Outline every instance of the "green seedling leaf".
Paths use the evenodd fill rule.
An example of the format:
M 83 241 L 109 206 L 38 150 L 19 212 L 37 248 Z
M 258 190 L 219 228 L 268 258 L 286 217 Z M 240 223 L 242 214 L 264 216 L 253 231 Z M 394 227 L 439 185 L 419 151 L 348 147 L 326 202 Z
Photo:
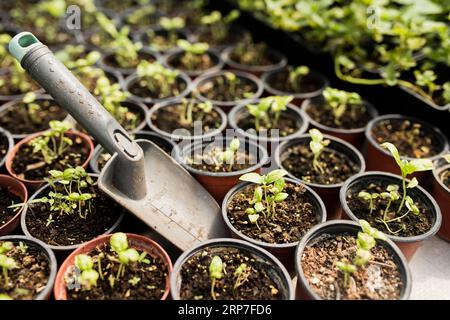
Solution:
M 257 173 L 249 173 L 242 175 L 238 180 L 250 182 L 257 184 L 262 184 L 264 181 L 264 176 L 262 176 Z
M 222 273 L 223 268 L 223 264 L 222 259 L 218 256 L 214 256 L 210 264 L 209 269 L 210 278 L 213 279 L 221 279 L 223 276 L 223 271 Z
M 366 233 L 360 232 L 358 232 L 357 244 L 358 248 L 361 248 L 365 250 L 369 250 L 373 248 L 375 246 L 376 242 L 374 238 L 370 235 Z
M 85 254 L 80 254 L 75 257 L 75 266 L 81 270 L 82 271 L 84 271 L 92 269 L 94 265 L 93 261 L 91 257 Z
M 265 183 L 268 184 L 272 183 L 282 178 L 289 173 L 286 170 L 282 169 L 277 169 L 268 173 L 266 177 L 265 178 Z
M 110 241 L 111 248 L 117 253 L 121 252 L 127 249 L 128 247 L 128 243 L 126 234 L 124 233 L 118 232 L 120 233 L 116 233 L 111 236 Z

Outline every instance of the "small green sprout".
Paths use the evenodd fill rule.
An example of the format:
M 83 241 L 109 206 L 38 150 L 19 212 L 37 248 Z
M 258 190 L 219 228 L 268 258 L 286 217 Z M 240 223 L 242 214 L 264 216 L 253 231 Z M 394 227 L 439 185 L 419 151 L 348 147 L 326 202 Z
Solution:
M 89 290 L 94 286 L 97 286 L 97 282 L 99 277 L 99 273 L 93 269 L 94 263 L 91 257 L 85 254 L 80 254 L 75 257 L 75 266 L 79 269 L 81 273 L 79 279 L 82 286 Z
M 383 192 L 380 194 L 381 198 L 389 200 L 388 201 L 386 207 L 384 211 L 384 215 L 383 220 L 386 220 L 386 217 L 389 209 L 392 203 L 392 202 L 396 201 L 400 199 L 400 195 L 398 191 L 399 190 L 399 186 L 397 185 L 388 185 L 387 188 L 387 192 Z
M 183 98 L 181 103 L 183 110 L 180 115 L 180 123 L 185 124 L 192 126 L 194 122 L 195 117 L 195 121 L 202 121 L 205 116 L 210 113 L 213 109 L 213 105 L 210 101 L 202 102 L 195 101 L 194 99 L 189 99 Z M 199 111 L 196 112 L 194 117 L 194 107 L 196 107 Z
M 369 203 L 369 208 L 371 214 L 375 208 L 373 200 L 379 198 L 381 194 L 375 193 L 370 194 L 370 193 L 363 191 L 362 191 L 360 193 L 359 191 L 358 197 Z
M 141 78 L 140 83 L 145 87 L 151 92 L 157 94 L 162 98 L 169 97 L 172 93 L 172 89 L 176 82 L 179 75 L 179 71 L 167 68 L 164 67 L 161 63 L 157 62 L 151 63 L 144 60 L 139 63 L 137 67 L 137 75 Z
M 14 248 L 14 244 L 13 243 L 9 241 L 5 241 L 4 243 L 3 241 L 0 247 L 0 254 L 2 254 L 6 253 L 10 251 Z
M 328 146 L 330 142 L 328 139 L 324 140 L 324 137 L 322 133 L 317 129 L 312 129 L 308 131 L 311 138 L 311 140 L 309 146 L 314 156 L 313 159 L 313 167 L 316 172 L 323 174 L 324 170 L 320 161 L 320 157 L 326 146 Z
M 293 100 L 293 96 L 271 96 L 269 97 L 261 98 L 257 104 L 248 104 L 246 107 L 249 113 L 254 117 L 255 123 L 255 128 L 258 132 L 261 127 L 268 129 L 273 128 L 277 128 L 280 116 L 282 112 L 286 110 L 289 103 Z
M 4 254 L 0 254 L 0 267 L 2 270 L 3 277 L 4 279 L 5 287 L 8 287 L 9 283 L 9 279 L 8 272 L 13 269 L 17 267 L 15 260 L 13 258 L 9 257 Z
M 299 66 L 295 68 L 290 67 L 289 71 L 288 80 L 290 85 L 296 92 L 300 92 L 301 88 L 300 89 L 301 80 L 303 77 L 309 74 L 310 70 L 307 66 Z
M 177 42 L 177 46 L 182 49 L 184 53 L 181 59 L 182 64 L 184 65 L 187 70 L 196 70 L 203 61 L 204 60 L 204 56 L 207 52 L 209 48 L 208 43 L 201 42 L 195 43 L 191 43 L 184 39 L 179 39 Z
M 213 300 L 216 300 L 215 288 L 216 280 L 221 279 L 223 276 L 223 264 L 222 259 L 218 256 L 214 256 L 210 264 L 209 269 L 209 273 L 211 281 L 211 288 L 210 293 Z
M 236 290 L 246 282 L 251 273 L 251 267 L 246 265 L 245 263 L 242 263 L 234 272 L 233 274 L 236 280 L 235 281 L 233 288 L 233 290 Z
M 421 70 L 414 70 L 414 75 L 416 79 L 416 83 L 421 87 L 425 87 L 427 92 L 429 96 L 433 96 L 434 92 L 441 88 L 441 87 L 434 82 L 437 80 L 437 75 L 435 74 L 433 70 L 419 71 Z
M 349 92 L 328 87 L 323 91 L 323 95 L 327 103 L 327 107 L 329 107 L 334 117 L 334 121 L 336 125 L 341 125 L 341 117 L 345 114 L 348 109 L 350 109 L 350 116 L 355 119 L 354 111 L 356 107 L 363 107 L 363 102 L 361 96 L 355 92 Z
M 208 26 L 210 28 L 212 37 L 214 43 L 219 43 L 225 39 L 228 35 L 230 28 L 229 29 L 230 24 L 240 16 L 240 12 L 237 10 L 233 10 L 224 17 L 222 15 L 219 11 L 213 11 L 208 15 L 203 16 L 200 21 L 202 25 Z
M 240 140 L 236 138 L 234 138 L 230 143 L 229 147 L 225 150 L 224 151 L 219 153 L 218 155 L 218 159 L 219 163 L 224 163 L 228 164 L 228 171 L 231 172 L 237 155 L 237 151 L 239 150 L 240 144 Z
M 118 259 L 119 257 L 120 265 L 116 277 L 117 280 L 124 275 L 125 269 L 128 264 L 132 262 L 139 262 L 140 256 L 137 250 L 133 248 L 129 248 L 128 241 L 127 237 L 125 233 L 116 233 L 111 236 L 110 241 L 111 249 L 118 254 Z
M 163 29 L 169 32 L 181 29 L 185 27 L 185 20 L 181 17 L 175 17 L 171 18 L 167 17 L 161 17 L 159 21 L 159 23 Z

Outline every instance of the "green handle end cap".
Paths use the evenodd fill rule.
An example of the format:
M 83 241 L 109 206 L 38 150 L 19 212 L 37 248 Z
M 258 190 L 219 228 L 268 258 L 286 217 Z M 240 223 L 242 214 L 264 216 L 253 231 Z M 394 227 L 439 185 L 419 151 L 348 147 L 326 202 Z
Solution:
M 37 44 L 42 44 L 31 32 L 21 32 L 14 36 L 9 43 L 9 52 L 20 62 L 27 52 L 33 47 Z

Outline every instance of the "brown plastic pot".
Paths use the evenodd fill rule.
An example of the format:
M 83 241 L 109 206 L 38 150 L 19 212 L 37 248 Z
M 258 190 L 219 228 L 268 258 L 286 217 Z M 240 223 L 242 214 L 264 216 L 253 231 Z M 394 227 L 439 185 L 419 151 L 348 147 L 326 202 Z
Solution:
M 338 235 L 344 233 L 349 233 L 356 236 L 361 229 L 358 223 L 347 221 L 338 220 L 334 221 L 329 221 L 315 226 L 303 237 L 298 246 L 295 253 L 296 261 L 297 278 L 296 295 L 296 299 L 301 300 L 323 300 L 315 291 L 313 291 L 310 287 L 302 269 L 301 261 L 305 247 L 314 243 L 317 239 L 326 235 Z M 400 295 L 399 300 L 407 300 L 410 295 L 412 287 L 412 276 L 405 257 L 393 241 L 388 239 L 385 241 L 377 240 L 377 243 L 381 245 L 392 255 L 393 259 L 399 270 L 402 281 L 404 285 Z
M 203 70 L 194 70 L 178 69 L 185 73 L 193 79 L 201 75 L 212 73 L 219 71 L 223 68 L 224 62 L 220 56 L 212 49 L 208 49 L 207 53 L 214 62 L 213 66 L 207 69 Z M 174 65 L 173 66 L 174 61 L 181 59 L 182 55 L 184 54 L 184 50 L 176 48 L 167 52 L 162 59 L 165 65 L 170 68 L 176 69 Z
M 2 168 L 5 163 L 9 153 L 14 146 L 14 141 L 12 135 L 6 130 L 1 127 L 0 128 L 0 136 L 5 136 L 8 142 L 8 148 L 6 154 L 3 158 L 0 158 L 0 168 Z
M 223 50 L 221 57 L 228 67 L 235 70 L 238 70 L 250 73 L 258 77 L 260 77 L 263 73 L 268 72 L 279 70 L 287 65 L 287 59 L 284 54 L 276 50 L 267 47 L 267 54 L 272 57 L 274 61 L 278 61 L 276 63 L 269 65 L 263 65 L 259 66 L 242 64 L 232 59 L 231 55 L 236 46 L 232 46 L 234 47 L 229 47 Z
M 295 262 L 294 258 L 295 254 L 295 250 L 299 242 L 288 243 L 284 244 L 274 244 L 256 240 L 247 236 L 235 228 L 229 220 L 227 208 L 234 195 L 253 183 L 243 182 L 232 188 L 226 195 L 222 203 L 222 215 L 232 237 L 246 241 L 263 248 L 270 252 L 281 261 L 291 275 L 295 272 Z M 318 223 L 326 222 L 327 215 L 325 205 L 317 193 L 309 187 L 305 185 L 306 190 L 305 195 L 313 205 L 316 212 Z M 286 182 L 298 184 L 303 184 L 296 180 L 287 177 Z
M 301 106 L 308 118 L 311 127 L 319 129 L 322 133 L 331 135 L 341 139 L 348 142 L 354 146 L 358 149 L 361 149 L 365 141 L 365 131 L 366 127 L 357 128 L 351 129 L 347 129 L 335 128 L 328 126 L 322 124 L 316 121 L 309 115 L 308 111 L 312 108 L 319 108 L 324 105 L 325 101 L 322 95 L 312 99 L 308 99 L 303 102 Z M 372 104 L 365 100 L 362 101 L 366 109 L 372 118 L 378 117 L 378 112 Z
M 366 163 L 368 171 L 384 171 L 396 174 L 400 174 L 400 170 L 394 159 L 389 152 L 389 151 L 381 147 L 375 140 L 372 135 L 373 128 L 381 121 L 387 120 L 394 121 L 402 121 L 407 120 L 422 124 L 423 128 L 434 136 L 434 140 L 438 142 L 442 147 L 440 152 L 434 156 L 429 158 L 429 159 L 433 161 L 441 157 L 448 149 L 448 141 L 445 135 L 437 128 L 426 122 L 416 118 L 395 114 L 389 114 L 380 116 L 370 121 L 366 128 L 365 134 L 367 141 Z M 432 173 L 429 171 L 415 172 L 412 176 L 417 178 L 423 186 L 429 186 L 432 180 Z M 412 160 L 414 158 L 402 156 L 402 159 Z
M 17 153 L 20 148 L 35 138 L 43 134 L 43 132 L 39 132 L 28 136 L 17 143 L 12 149 L 9 153 L 6 160 L 6 168 L 9 174 L 17 179 L 23 183 L 28 187 L 33 188 L 37 188 L 45 182 L 45 179 L 39 180 L 29 180 L 18 177 L 16 173 L 12 167 L 13 160 Z M 76 131 L 68 131 L 65 135 L 69 137 L 74 138 L 78 137 L 82 139 L 84 147 L 88 152 L 88 157 L 82 165 L 83 168 L 86 168 L 93 153 L 94 147 L 93 143 L 89 136 L 83 133 Z
M 22 203 L 26 203 L 28 199 L 28 191 L 23 183 L 10 176 L 6 175 L 0 174 L 0 186 L 6 189 L 8 193 L 12 194 L 20 198 Z M 0 226 L 0 236 L 8 235 L 14 232 L 19 224 L 21 214 L 23 210 L 22 206 L 17 212 L 13 218 L 4 224 Z
M 425 240 L 429 239 L 437 233 L 441 225 L 442 219 L 440 208 L 433 197 L 420 186 L 416 187 L 408 190 L 408 194 L 414 199 L 420 199 L 423 205 L 427 206 L 432 213 L 434 221 L 433 226 L 425 233 L 420 235 L 408 237 L 403 237 L 386 234 L 388 238 L 394 242 L 401 250 L 409 262 Z M 357 222 L 360 219 L 354 215 L 348 205 L 346 200 L 346 196 L 349 190 L 358 186 L 359 185 L 368 185 L 375 182 L 384 181 L 386 185 L 391 184 L 402 185 L 402 179 L 400 176 L 389 173 L 376 171 L 368 171 L 370 172 L 361 173 L 352 177 L 345 182 L 340 191 L 339 197 L 342 208 L 343 216 Z
M 76 256 L 82 254 L 89 254 L 97 247 L 104 244 L 109 244 L 110 235 L 102 235 L 84 244 L 78 248 L 67 257 L 61 266 L 56 276 L 54 291 L 55 300 L 67 300 L 67 292 L 65 280 L 66 276 L 71 273 L 74 267 L 74 261 Z M 171 259 L 164 249 L 157 243 L 149 238 L 135 234 L 127 233 L 127 237 L 129 242 L 129 246 L 138 250 L 147 252 L 151 256 L 155 258 L 159 258 L 164 262 L 168 269 L 166 280 L 165 292 L 161 299 L 164 300 L 168 297 L 170 289 L 170 275 L 173 269 Z
M 184 263 L 197 253 L 207 248 L 212 250 L 216 250 L 222 248 L 238 248 L 242 253 L 247 255 L 260 262 L 263 267 L 268 269 L 270 275 L 281 292 L 281 300 L 293 300 L 295 295 L 292 281 L 286 269 L 278 259 L 270 253 L 264 249 L 242 240 L 225 238 L 218 238 L 201 242 L 189 250 L 185 251 L 176 261 L 170 279 L 170 289 L 172 300 L 181 300 L 180 295 L 180 288 L 183 280 L 181 274 L 181 270 Z
M 211 172 L 195 169 L 186 162 L 187 156 L 192 156 L 196 154 L 201 154 L 210 148 L 218 147 L 224 149 L 228 147 L 232 139 L 233 138 L 218 138 L 213 141 L 206 141 L 192 142 L 181 150 L 177 158 L 177 159 L 189 173 L 193 175 L 214 198 L 220 204 L 231 188 L 240 183 L 239 177 L 246 173 L 253 172 L 260 173 L 263 165 L 267 163 L 268 159 L 267 151 L 261 146 L 254 142 L 242 139 L 240 142 L 240 151 L 244 151 L 254 157 L 256 163 L 247 169 L 231 172 Z
M 288 170 L 288 176 L 303 183 L 316 191 L 324 203 L 327 211 L 327 220 L 340 219 L 341 215 L 341 209 L 339 199 L 339 191 L 344 184 L 344 182 L 335 184 L 325 185 L 307 182 L 300 179 L 292 174 Z M 346 155 L 348 157 L 360 167 L 359 173 L 364 172 L 366 168 L 364 158 L 358 150 L 350 144 L 341 139 L 328 135 L 324 135 L 324 139 L 330 140 L 330 143 L 327 148 Z M 284 142 L 277 147 L 274 158 L 277 166 L 286 170 L 283 166 L 282 163 L 285 157 L 286 150 L 293 146 L 302 144 L 309 145 L 310 137 L 307 133 L 297 138 Z
M 433 171 L 433 176 L 434 178 L 432 188 L 432 194 L 434 198 L 438 204 L 440 208 L 442 216 L 442 224 L 438 234 L 440 237 L 450 242 L 450 190 L 443 182 L 441 176 L 443 172 L 450 169 L 450 164 L 444 159 L 442 158 L 436 161 Z
M 0 241 L 10 241 L 16 244 L 22 242 L 29 247 L 33 247 L 44 253 L 48 261 L 49 265 L 49 272 L 48 279 L 47 283 L 45 287 L 33 300 L 48 300 L 52 292 L 58 268 L 56 258 L 52 250 L 41 241 L 36 239 L 34 239 L 21 235 L 11 235 L 7 236 L 0 237 Z

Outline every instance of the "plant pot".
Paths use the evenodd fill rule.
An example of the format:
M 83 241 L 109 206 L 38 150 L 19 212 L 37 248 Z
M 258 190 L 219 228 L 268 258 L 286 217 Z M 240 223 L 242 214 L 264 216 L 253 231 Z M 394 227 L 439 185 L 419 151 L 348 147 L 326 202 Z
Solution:
M 0 95 L 0 104 L 5 103 L 9 101 L 16 100 L 20 100 L 27 94 L 25 93 L 16 93 L 18 94 L 4 95 Z M 37 89 L 33 91 L 36 95 L 39 95 L 44 93 L 44 90 L 37 85 Z M 0 72 L 0 76 L 4 76 L 10 73 L 10 71 L 7 71 L 2 74 Z M 10 82 L 8 81 L 10 80 L 6 80 L 6 83 Z
M 278 244 L 280 243 L 269 243 L 254 239 L 246 235 L 235 227 L 229 220 L 227 207 L 234 195 L 252 184 L 248 182 L 243 182 L 233 187 L 226 195 L 222 203 L 222 215 L 232 237 L 243 240 L 263 248 L 271 253 L 281 261 L 291 275 L 295 272 L 295 262 L 294 260 L 295 252 L 298 242 Z M 306 190 L 305 195 L 315 208 L 317 223 L 325 222 L 327 215 L 325 206 L 318 194 L 311 188 L 305 185 Z M 297 184 L 301 184 L 298 180 L 287 178 L 286 182 Z
M 228 191 L 236 185 L 240 183 L 239 177 L 245 173 L 254 172 L 260 173 L 262 166 L 268 161 L 267 151 L 261 146 L 252 141 L 246 140 L 241 140 L 240 150 L 249 154 L 252 155 L 256 163 L 245 169 L 232 172 L 211 172 L 197 169 L 186 163 L 186 157 L 195 155 L 196 154 L 202 154 L 206 148 L 215 147 L 224 148 L 228 147 L 232 139 L 233 138 L 223 138 L 221 137 L 209 142 L 203 141 L 194 141 L 183 148 L 177 158 L 177 159 L 183 167 L 197 179 L 214 198 L 219 203 L 221 203 Z
M 341 139 L 348 142 L 354 146 L 358 149 L 361 149 L 365 141 L 365 133 L 366 126 L 360 128 L 348 129 L 335 128 L 322 124 L 315 120 L 309 115 L 308 111 L 312 108 L 320 108 L 323 104 L 325 102 L 323 96 L 318 96 L 318 97 L 311 99 L 304 100 L 301 106 L 308 118 L 311 127 L 319 129 L 322 133 L 331 135 Z M 365 100 L 363 100 L 364 106 L 372 119 L 378 116 L 378 112 L 372 104 Z
M 120 14 L 119 20 L 122 27 L 126 25 L 130 27 L 131 31 L 130 33 L 133 33 L 139 30 L 146 29 L 151 29 L 155 28 L 159 26 L 159 21 L 163 14 L 157 9 L 152 0 L 144 4 L 139 3 L 139 1 L 135 1 L 134 6 L 130 7 L 122 12 L 115 14 Z M 151 6 L 155 7 L 154 11 L 143 16 L 135 23 L 131 23 L 129 20 L 130 16 L 137 11 L 145 10 L 146 8 Z M 143 25 L 138 23 L 143 22 Z M 111 9 L 106 9 L 113 11 Z
M 58 270 L 56 258 L 52 250 L 41 241 L 36 239 L 34 239 L 21 235 L 10 235 L 1 237 L 0 236 L 0 241 L 10 241 L 14 243 L 22 242 L 27 246 L 36 248 L 43 253 L 46 257 L 48 261 L 49 265 L 49 274 L 46 286 L 33 300 L 49 300 L 55 281 L 57 270 Z
M 184 54 L 184 50 L 176 48 L 169 51 L 164 55 L 163 60 L 164 63 L 167 67 L 180 70 L 189 76 L 193 79 L 199 76 L 216 72 L 220 71 L 224 67 L 224 62 L 222 59 L 214 50 L 208 49 L 206 53 L 210 58 L 213 62 L 212 66 L 206 69 L 193 70 L 181 69 L 176 66 Z
M 448 141 L 445 135 L 437 128 L 431 125 L 426 122 L 416 118 L 400 115 L 391 114 L 380 116 L 372 120 L 366 127 L 365 135 L 368 142 L 367 147 L 366 157 L 367 170 L 374 171 L 384 171 L 396 174 L 400 174 L 400 170 L 394 159 L 389 152 L 389 151 L 383 148 L 377 143 L 372 135 L 373 128 L 381 121 L 389 120 L 393 122 L 399 122 L 405 120 L 421 124 L 424 129 L 433 137 L 433 140 L 440 144 L 441 150 L 439 153 L 429 158 L 429 159 L 433 161 L 441 157 L 448 149 Z M 428 186 L 432 178 L 432 173 L 425 171 L 413 173 L 413 176 L 417 178 L 422 185 Z M 412 160 L 413 158 L 405 156 L 401 156 L 402 159 Z
M 291 279 L 285 268 L 272 254 L 261 248 L 250 243 L 241 240 L 224 238 L 219 238 L 205 241 L 184 252 L 176 261 L 170 280 L 171 296 L 173 300 L 181 300 L 180 289 L 183 280 L 181 274 L 181 270 L 184 263 L 197 253 L 205 249 L 216 250 L 223 248 L 235 248 L 257 260 L 263 266 L 269 269 L 269 274 L 278 287 L 281 292 L 281 299 L 286 300 L 293 300 L 294 296 L 294 291 Z
M 329 221 L 318 225 L 309 230 L 309 231 L 300 242 L 296 250 L 296 263 L 297 277 L 296 298 L 302 300 L 323 300 L 309 285 L 304 273 L 301 262 L 304 252 L 306 246 L 312 244 L 324 235 L 338 235 L 344 233 L 348 233 L 356 236 L 361 229 L 358 223 L 346 221 L 339 220 L 335 221 Z M 399 248 L 391 240 L 387 239 L 387 241 L 377 240 L 377 244 L 382 246 L 392 255 L 394 262 L 398 267 L 403 286 L 399 299 L 402 300 L 407 300 L 410 296 L 412 285 L 412 276 L 406 260 Z
M 205 42 L 209 44 L 211 48 L 217 51 L 217 52 L 221 52 L 230 46 L 236 45 L 238 43 L 249 43 L 251 39 L 251 35 L 249 31 L 242 27 L 235 24 L 233 24 L 230 29 L 230 38 L 225 40 L 220 43 L 213 43 L 208 37 L 208 28 L 204 26 L 201 26 L 195 29 L 194 32 L 195 42 Z
M 6 175 L 0 174 L 0 187 L 7 189 L 7 192 L 14 195 L 20 199 L 22 203 L 27 202 L 28 198 L 28 192 L 24 184 L 10 176 Z M 0 236 L 4 236 L 13 233 L 16 229 L 19 223 L 21 214 L 24 208 L 20 208 L 11 219 L 4 224 L 0 226 Z
M 44 179 L 40 180 L 29 180 L 22 178 L 18 177 L 12 166 L 14 157 L 15 157 L 21 147 L 27 144 L 32 140 L 37 137 L 43 134 L 43 132 L 39 132 L 28 136 L 20 141 L 12 148 L 7 157 L 5 165 L 7 170 L 9 174 L 23 183 L 28 187 L 35 189 L 42 185 L 45 181 Z M 74 138 L 77 137 L 81 138 L 83 142 L 84 149 L 88 150 L 88 156 L 85 161 L 82 165 L 83 168 L 86 168 L 93 153 L 94 147 L 92 140 L 86 134 L 76 131 L 70 131 L 66 133 L 66 136 Z
M 223 60 L 230 69 L 242 71 L 247 72 L 259 77 L 264 73 L 279 70 L 285 67 L 287 63 L 287 58 L 282 53 L 270 48 L 266 50 L 267 55 L 271 57 L 273 61 L 277 61 L 278 62 L 268 65 L 248 65 L 242 64 L 232 59 L 231 55 L 236 46 L 228 47 L 229 48 L 224 49 L 221 56 Z
M 30 197 L 28 203 L 24 207 L 20 222 L 23 233 L 27 236 L 31 238 L 36 239 L 30 232 L 27 225 L 27 215 L 33 215 L 32 211 L 29 206 L 29 203 L 35 199 L 38 199 L 44 191 L 50 188 L 50 184 L 46 184 L 40 188 Z M 64 257 L 74 250 L 78 249 L 84 245 L 84 243 L 75 244 L 71 245 L 63 245 L 59 246 L 46 243 L 49 248 L 53 250 L 58 257 Z M 109 229 L 101 234 L 96 236 L 108 235 L 115 232 L 119 227 L 122 221 L 125 214 L 125 209 L 121 208 L 122 210 L 117 219 Z M 91 177 L 98 178 L 98 174 L 89 174 Z
M 263 87 L 262 82 L 258 78 L 251 74 L 245 72 L 237 71 L 232 72 L 240 79 L 245 82 L 254 86 L 254 95 L 248 98 L 242 98 L 231 101 L 223 101 L 211 99 L 208 98 L 203 95 L 200 89 L 201 87 L 216 77 L 222 76 L 228 71 L 219 71 L 217 72 L 203 75 L 196 78 L 193 84 L 193 93 L 196 97 L 198 99 L 204 102 L 207 101 L 211 101 L 215 105 L 221 107 L 226 113 L 233 107 L 239 104 L 245 104 L 251 101 L 260 97 L 263 92 Z
M 68 300 L 65 279 L 68 274 L 73 270 L 75 257 L 81 254 L 88 254 L 94 250 L 98 246 L 108 243 L 111 235 L 102 235 L 84 244 L 71 253 L 65 260 L 61 266 L 56 277 L 54 291 L 55 300 Z M 127 233 L 127 240 L 128 238 L 130 248 L 134 248 L 138 250 L 147 252 L 150 256 L 160 258 L 166 265 L 169 272 L 166 279 L 166 283 L 165 292 L 161 299 L 164 300 L 168 297 L 170 286 L 170 274 L 172 271 L 172 263 L 167 253 L 159 244 L 149 238 L 135 234 Z
M 438 204 L 440 208 L 442 216 L 442 224 L 438 234 L 440 237 L 450 242 L 450 188 L 445 185 L 442 180 L 441 176 L 446 170 L 450 170 L 450 165 L 445 159 L 441 158 L 441 159 L 435 161 L 435 165 L 433 171 L 433 176 L 434 178 L 432 188 L 432 194 L 434 198 Z
M 278 84 L 277 77 L 278 77 L 288 73 L 288 70 L 285 68 L 280 70 L 274 70 L 264 73 L 261 77 L 261 81 L 263 82 L 266 95 L 271 96 L 286 96 L 286 95 L 295 97 L 292 103 L 299 107 L 305 99 L 310 99 L 318 96 L 322 94 L 323 90 L 329 85 L 329 81 L 325 76 L 318 72 L 314 70 L 310 70 L 309 74 L 304 77 L 315 84 L 315 88 L 310 90 L 306 90 L 302 93 L 288 92 L 279 90 L 273 87 L 273 83 L 275 80 Z M 285 77 L 287 78 L 287 74 Z
M 339 183 L 331 184 L 321 184 L 304 181 L 299 177 L 294 176 L 290 171 L 282 165 L 287 156 L 286 151 L 291 147 L 302 144 L 309 145 L 310 137 L 307 133 L 295 139 L 283 142 L 276 148 L 274 158 L 277 166 L 288 171 L 288 176 L 305 184 L 315 191 L 323 201 L 325 205 L 327 213 L 327 220 L 341 219 L 341 209 L 339 201 L 339 191 L 344 184 L 344 181 Z M 330 144 L 326 148 L 344 155 L 360 168 L 357 173 L 364 172 L 366 167 L 364 159 L 360 152 L 354 147 L 348 143 L 340 139 L 328 135 L 324 135 L 324 139 L 330 140 Z
M 0 140 L 1 138 L 4 142 L 4 144 L 6 147 L 5 153 L 3 154 L 0 153 L 0 168 L 2 168 L 5 163 L 7 158 L 10 151 L 14 146 L 14 141 L 11 134 L 6 130 L 1 127 L 0 128 Z
M 57 120 L 62 121 L 68 119 L 68 114 L 63 108 L 59 107 L 51 96 L 44 94 L 45 95 L 40 95 L 36 97 L 36 102 L 43 101 L 43 102 L 47 101 L 54 102 L 54 107 L 58 107 L 60 114 L 58 114 L 57 110 L 48 110 L 50 115 L 54 115 L 49 118 L 47 122 L 42 124 L 41 127 L 36 130 L 30 130 L 33 132 L 21 133 L 13 133 L 18 128 L 14 127 L 10 127 L 12 137 L 15 141 L 19 141 L 34 133 L 46 130 L 49 127 L 48 122 L 51 120 Z M 0 117 L 4 117 L 8 112 L 16 112 L 14 109 L 21 107 L 22 100 L 21 99 L 17 100 L 13 100 L 8 102 L 4 104 L 0 107 Z
M 192 83 L 189 77 L 185 74 L 180 72 L 178 76 L 179 81 L 185 84 L 185 88 L 177 95 L 164 98 L 155 98 L 139 96 L 133 94 L 130 90 L 135 83 L 140 79 L 136 72 L 127 77 L 124 82 L 124 90 L 130 92 L 130 97 L 135 100 L 150 106 L 154 104 L 183 98 L 187 96 L 191 93 L 192 87 Z
M 148 47 L 150 49 L 160 53 L 164 53 L 176 48 L 176 45 L 170 48 L 163 49 L 151 44 L 150 41 L 149 36 L 146 32 L 153 32 L 155 36 L 161 36 L 166 37 L 169 32 L 161 27 L 156 27 L 151 29 L 143 29 L 135 33 L 133 37 L 134 41 L 143 43 L 144 47 Z M 175 31 L 177 35 L 177 39 L 189 39 L 190 37 L 189 33 L 184 29 L 180 29 Z
M 412 195 L 412 199 L 420 199 L 424 206 L 426 206 L 431 212 L 434 220 L 432 226 L 426 233 L 415 236 L 403 237 L 392 235 L 386 233 L 387 237 L 394 242 L 401 250 L 409 262 L 417 250 L 421 246 L 425 240 L 429 239 L 438 232 L 441 225 L 442 219 L 440 208 L 432 196 L 420 186 L 416 186 L 415 188 L 409 189 L 408 194 Z M 350 189 L 359 185 L 368 185 L 373 182 L 383 180 L 387 182 L 383 184 L 396 184 L 401 186 L 402 182 L 402 178 L 400 176 L 384 172 L 373 171 L 356 175 L 347 180 L 340 190 L 339 198 L 342 206 L 343 216 L 357 222 L 359 218 L 352 212 L 347 203 L 346 196 Z
M 194 132 L 191 136 L 191 132 L 187 132 L 188 129 L 179 128 L 180 133 L 170 132 L 160 129 L 152 118 L 152 116 L 163 109 L 171 106 L 178 105 L 183 102 L 180 100 L 165 101 L 167 102 L 158 103 L 151 107 L 147 113 L 147 117 L 146 119 L 148 127 L 153 131 L 164 137 L 169 140 L 176 142 L 183 141 L 206 140 L 212 140 L 215 136 L 219 135 L 224 131 L 227 126 L 227 117 L 225 113 L 221 109 L 216 106 L 213 106 L 213 111 L 219 115 L 220 119 L 220 125 L 217 129 L 213 129 L 204 133 L 203 134 L 203 130 L 197 133 L 194 126 Z
M 156 133 L 148 131 L 140 131 L 135 134 L 135 139 L 145 139 L 153 142 L 160 147 L 170 155 L 173 157 L 175 156 L 178 146 L 172 141 Z M 95 174 L 100 174 L 99 161 L 102 154 L 107 153 L 101 145 L 97 145 L 94 150 L 93 155 L 89 163 L 90 168 Z

